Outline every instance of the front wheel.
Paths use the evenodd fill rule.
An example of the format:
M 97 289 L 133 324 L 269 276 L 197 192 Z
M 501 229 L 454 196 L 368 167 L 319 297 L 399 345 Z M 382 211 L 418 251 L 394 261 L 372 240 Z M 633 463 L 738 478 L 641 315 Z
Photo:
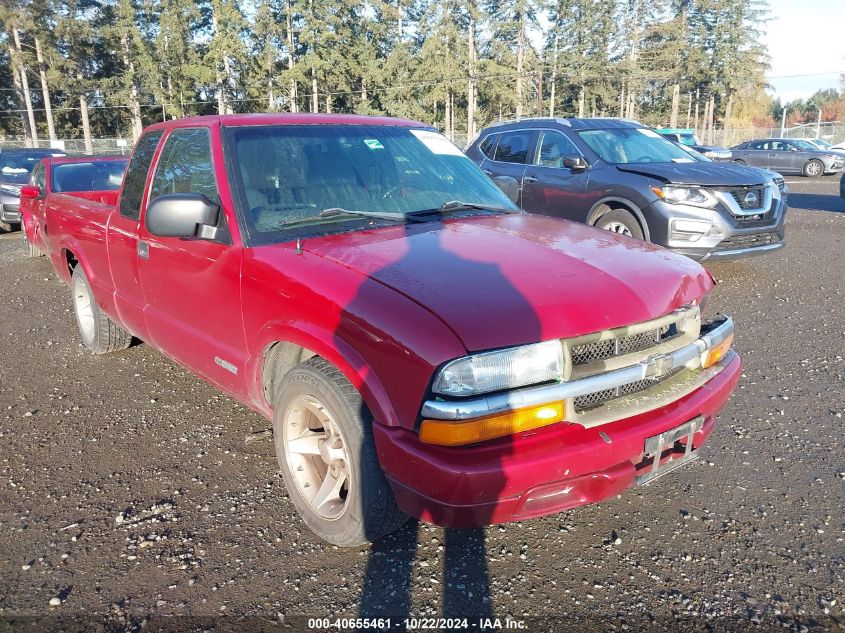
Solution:
M 614 209 L 602 215 L 596 223 L 597 227 L 608 231 L 642 240 L 644 239 L 643 231 L 635 217 L 629 212 L 623 209 Z
M 811 159 L 804 165 L 803 172 L 805 176 L 809 177 L 813 177 L 823 175 L 825 170 L 825 167 L 822 161 L 815 159 Z
M 377 458 L 372 432 L 373 420 L 358 392 L 339 370 L 321 358 L 315 357 L 292 369 L 283 379 L 274 400 L 274 421 L 273 430 L 277 459 L 290 497 L 305 524 L 320 538 L 336 546 L 351 547 L 367 543 L 396 530 L 407 521 L 407 516 L 400 511 Z
M 93 296 L 90 285 L 81 266 L 77 265 L 73 270 L 71 284 L 75 315 L 83 344 L 93 353 L 100 354 L 126 349 L 130 346 L 132 338 L 131 334 L 118 325 L 100 310 Z

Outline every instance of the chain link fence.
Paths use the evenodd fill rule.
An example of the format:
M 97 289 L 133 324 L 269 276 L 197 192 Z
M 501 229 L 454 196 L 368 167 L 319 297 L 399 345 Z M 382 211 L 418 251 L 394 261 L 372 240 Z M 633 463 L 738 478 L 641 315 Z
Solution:
M 133 145 L 132 140 L 123 138 L 100 138 L 92 140 L 92 154 L 99 155 L 125 155 L 130 153 Z M 39 148 L 48 149 L 54 148 L 62 150 L 71 155 L 88 155 L 84 139 L 64 139 L 53 141 L 46 139 L 40 139 L 35 146 Z M 0 150 L 23 149 L 30 147 L 24 138 L 0 138 Z

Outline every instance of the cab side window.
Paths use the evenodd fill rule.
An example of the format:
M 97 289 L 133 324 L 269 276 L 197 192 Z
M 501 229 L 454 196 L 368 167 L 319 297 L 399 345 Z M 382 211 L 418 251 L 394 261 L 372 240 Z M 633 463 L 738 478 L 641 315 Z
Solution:
M 572 141 L 560 132 L 552 131 L 543 131 L 540 136 L 539 145 L 539 151 L 533 164 L 546 167 L 559 168 L 564 168 L 564 156 L 580 156 L 580 152 Z
M 532 135 L 532 131 L 516 131 L 514 132 L 506 132 L 501 134 L 497 148 L 496 148 L 494 160 L 501 162 L 524 164 L 528 162 L 528 153 L 530 148 Z
M 205 195 L 211 202 L 219 203 L 218 190 L 211 153 L 210 136 L 207 128 L 185 128 L 173 130 L 167 138 L 156 169 L 149 198 L 150 202 L 161 195 L 177 193 L 197 193 Z
M 140 216 L 140 206 L 149 169 L 157 146 L 163 133 L 160 129 L 142 135 L 138 142 L 130 160 L 120 198 L 120 214 L 130 219 L 138 220 Z

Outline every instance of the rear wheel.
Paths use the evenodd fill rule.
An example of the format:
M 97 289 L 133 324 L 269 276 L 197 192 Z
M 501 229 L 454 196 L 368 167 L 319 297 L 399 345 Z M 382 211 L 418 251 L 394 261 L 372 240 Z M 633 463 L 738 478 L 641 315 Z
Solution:
M 118 325 L 99 309 L 94 299 L 89 282 L 81 266 L 77 265 L 73 270 L 71 284 L 72 293 L 76 318 L 83 344 L 93 353 L 100 354 L 126 349 L 130 346 L 132 338 L 131 334 Z
M 407 516 L 398 509 L 391 489 L 379 464 L 372 435 L 372 418 L 358 392 L 339 370 L 321 358 L 315 357 L 291 370 L 281 382 L 274 400 L 274 439 L 277 458 L 289 495 L 304 522 L 316 535 L 334 545 L 350 547 L 367 543 L 396 530 L 407 521 Z
M 741 159 L 736 159 L 733 161 L 736 164 L 743 166 L 747 165 L 746 161 L 745 161 Z
M 29 258 L 33 258 L 42 256 L 43 254 L 40 249 L 29 242 L 26 236 L 26 232 L 22 230 L 22 234 L 23 248 L 25 256 Z
M 820 160 L 816 159 L 811 159 L 804 165 L 803 172 L 805 176 L 810 177 L 820 176 L 824 174 L 825 168 L 824 164 Z
M 600 217 L 596 223 L 597 227 L 608 231 L 642 240 L 644 239 L 643 232 L 636 218 L 629 212 L 623 209 L 613 209 Z

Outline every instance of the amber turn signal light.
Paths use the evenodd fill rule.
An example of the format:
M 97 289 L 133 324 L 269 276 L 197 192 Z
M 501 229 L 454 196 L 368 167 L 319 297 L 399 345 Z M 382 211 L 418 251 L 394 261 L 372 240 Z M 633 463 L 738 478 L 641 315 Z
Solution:
M 707 368 L 718 362 L 720 360 L 725 356 L 731 347 L 733 340 L 733 334 L 730 334 L 726 340 L 707 351 L 703 367 Z
M 554 424 L 563 420 L 565 412 L 564 402 L 560 402 L 529 408 L 516 410 L 505 413 L 464 421 L 425 420 L 421 423 L 420 438 L 423 442 L 448 446 L 466 445 L 505 436 Z

